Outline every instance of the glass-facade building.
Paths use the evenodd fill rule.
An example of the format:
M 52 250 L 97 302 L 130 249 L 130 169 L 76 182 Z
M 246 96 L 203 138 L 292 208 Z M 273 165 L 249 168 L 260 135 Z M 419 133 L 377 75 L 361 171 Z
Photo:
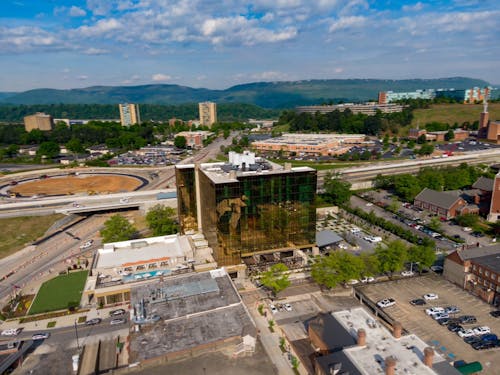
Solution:
M 316 205 L 316 191 L 317 181 L 316 170 L 307 167 L 293 168 L 278 168 L 253 171 L 237 170 L 233 169 L 227 172 L 220 168 L 221 162 L 197 166 L 191 165 L 177 167 L 176 172 L 178 195 L 178 208 L 182 231 L 201 230 L 214 252 L 214 257 L 219 266 L 239 264 L 243 258 L 258 253 L 313 247 L 315 240 Z

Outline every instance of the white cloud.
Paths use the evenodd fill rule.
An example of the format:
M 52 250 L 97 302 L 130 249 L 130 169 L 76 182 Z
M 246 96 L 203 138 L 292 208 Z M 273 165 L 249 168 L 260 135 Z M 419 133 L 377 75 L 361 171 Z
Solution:
M 122 25 L 120 21 L 114 18 L 107 19 L 102 19 L 96 22 L 94 25 L 88 26 L 84 25 L 75 30 L 77 33 L 85 37 L 91 37 L 100 36 L 108 33 L 122 28 Z
M 419 2 L 415 3 L 417 4 L 411 5 L 404 5 L 402 8 L 403 11 L 407 12 L 418 11 L 422 10 L 424 6 L 423 3 Z
M 104 49 L 91 47 L 84 51 L 84 54 L 89 55 L 101 55 L 109 53 L 109 51 Z
M 253 79 L 257 80 L 272 81 L 284 80 L 289 79 L 288 75 L 286 73 L 275 71 L 266 71 L 264 72 L 256 73 L 249 76 Z
M 361 16 L 348 16 L 346 17 L 342 17 L 338 19 L 331 21 L 329 28 L 329 32 L 333 33 L 334 32 L 345 29 L 356 27 L 360 27 L 364 25 L 367 19 L 365 17 Z
M 78 80 L 87 80 L 89 77 L 86 75 L 80 75 L 76 77 Z
M 55 34 L 44 30 L 38 27 L 24 26 L 12 28 L 0 27 L 0 53 L 15 52 L 27 52 L 39 49 L 42 50 L 56 50 L 62 48 L 63 44 Z
M 69 10 L 69 15 L 72 17 L 83 17 L 87 14 L 85 10 L 79 7 L 75 6 L 71 6 L 71 7 Z
M 159 73 L 152 75 L 151 79 L 156 82 L 161 82 L 170 80 L 172 77 L 169 75 L 164 74 L 160 73 Z
M 124 85 L 131 84 L 135 83 L 142 78 L 141 77 L 140 75 L 133 75 L 128 78 L 122 81 L 122 84 L 126 84 Z

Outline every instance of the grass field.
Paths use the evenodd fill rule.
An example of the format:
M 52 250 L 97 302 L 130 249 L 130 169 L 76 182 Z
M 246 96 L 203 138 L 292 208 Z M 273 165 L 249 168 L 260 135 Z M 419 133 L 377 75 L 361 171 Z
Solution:
M 2 227 L 2 231 L 0 231 L 0 258 L 5 257 L 19 250 L 29 243 L 37 239 L 43 235 L 52 224 L 63 217 L 63 215 L 58 214 L 56 215 L 30 217 L 23 217 L 4 219 L 0 219 L 0 227 Z
M 74 302 L 79 303 L 81 298 L 81 294 L 83 290 L 87 276 L 88 271 L 82 271 L 78 272 L 74 272 L 66 275 L 61 275 L 54 278 L 43 283 L 30 309 L 29 315 L 64 309 L 68 308 L 68 302 Z
M 412 123 L 412 128 L 419 124 L 421 128 L 427 123 L 435 121 L 452 125 L 456 122 L 460 125 L 467 120 L 471 123 L 479 120 L 480 114 L 483 110 L 483 104 L 440 104 L 436 105 L 432 105 L 430 109 L 419 109 L 414 111 L 414 117 Z M 492 120 L 500 119 L 500 103 L 489 103 L 488 107 L 489 117 Z

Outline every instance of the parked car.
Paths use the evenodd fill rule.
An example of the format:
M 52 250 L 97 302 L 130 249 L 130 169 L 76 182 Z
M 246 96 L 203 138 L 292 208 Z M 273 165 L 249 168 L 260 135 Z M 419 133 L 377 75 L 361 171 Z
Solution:
M 409 277 L 414 275 L 414 272 L 407 270 L 401 272 L 401 276 L 405 277 Z
M 467 337 L 476 336 L 476 333 L 471 329 L 463 329 L 456 332 L 461 338 Z
M 500 346 L 500 340 L 495 340 L 497 341 L 482 341 L 472 344 L 473 349 L 478 350 L 483 350 L 495 348 Z
M 94 241 L 92 238 L 91 240 L 89 240 L 84 243 L 80 246 L 80 249 L 85 249 L 89 248 L 93 245 Z
M 127 312 L 126 311 L 125 309 L 116 309 L 118 310 L 113 310 L 109 312 L 110 316 L 118 316 L 123 315 Z
M 455 314 L 460 312 L 460 309 L 456 306 L 448 306 L 444 308 L 446 313 L 449 314 Z
M 448 324 L 447 327 L 449 331 L 457 333 L 456 332 L 463 330 L 463 327 L 459 324 Z
M 431 266 L 430 269 L 434 272 L 440 274 L 442 274 L 444 270 L 442 266 Z
M 5 336 L 16 336 L 21 332 L 23 328 L 10 328 L 12 329 L 7 329 L 2 331 L 0 334 L 0 335 Z
M 472 228 L 468 227 L 464 227 L 461 229 L 465 232 L 471 232 L 472 230 Z
M 33 334 L 32 336 L 32 340 L 37 341 L 35 340 L 39 340 L 48 339 L 50 337 L 50 333 L 46 332 L 45 333 L 41 333 Z
M 117 325 L 126 323 L 127 319 L 125 318 L 118 318 L 114 319 L 110 321 L 110 325 Z
M 368 276 L 369 277 L 364 277 L 359 280 L 363 283 L 370 283 L 375 281 L 374 277 Z
M 377 301 L 377 306 L 381 308 L 385 308 L 393 306 L 397 303 L 396 302 L 393 298 L 387 298 L 382 300 L 381 299 L 378 303 Z
M 444 308 L 440 307 L 432 307 L 425 310 L 426 314 L 431 316 L 440 313 L 444 313 Z
M 480 335 L 487 334 L 491 332 L 490 328 L 487 326 L 479 326 L 474 328 L 473 329 L 473 330 L 476 335 Z
M 472 324 L 477 322 L 477 320 L 475 316 L 471 315 L 464 315 L 457 318 L 460 320 L 461 324 Z
M 289 312 L 293 310 L 292 306 L 288 303 L 285 303 L 284 305 L 284 309 Z
M 441 313 L 439 313 L 431 315 L 431 317 L 435 320 L 446 318 L 449 318 L 449 315 L 447 313 L 443 312 Z
M 425 300 L 421 298 L 416 298 L 418 299 L 415 299 L 411 301 L 410 302 L 411 305 L 418 306 L 426 305 L 426 301 Z
M 269 306 L 272 313 L 274 314 L 278 312 L 278 310 L 275 305 L 271 304 L 269 305 L 271 306 Z
M 492 317 L 496 318 L 500 317 L 500 310 L 494 310 L 496 311 L 491 311 L 490 314 Z
M 85 323 L 85 324 L 90 326 L 92 325 L 96 325 L 101 323 L 102 319 L 98 318 L 92 318 L 94 319 L 87 320 Z
M 352 279 L 348 281 L 347 284 L 350 285 L 355 285 L 359 283 L 360 282 L 356 279 Z
M 428 293 L 423 296 L 425 300 L 437 300 L 439 298 L 437 294 L 433 293 Z

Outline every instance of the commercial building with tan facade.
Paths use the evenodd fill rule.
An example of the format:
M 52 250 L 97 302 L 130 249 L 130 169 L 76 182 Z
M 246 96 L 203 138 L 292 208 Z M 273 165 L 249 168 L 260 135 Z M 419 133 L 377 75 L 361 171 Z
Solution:
M 49 131 L 53 129 L 54 122 L 52 116 L 41 112 L 24 117 L 24 121 L 25 129 L 28 132 L 35 129 L 38 129 L 42 131 Z
M 212 102 L 201 102 L 203 103 L 199 103 L 199 109 L 200 125 L 209 127 L 213 125 L 213 124 L 217 122 L 217 108 L 216 103 Z

